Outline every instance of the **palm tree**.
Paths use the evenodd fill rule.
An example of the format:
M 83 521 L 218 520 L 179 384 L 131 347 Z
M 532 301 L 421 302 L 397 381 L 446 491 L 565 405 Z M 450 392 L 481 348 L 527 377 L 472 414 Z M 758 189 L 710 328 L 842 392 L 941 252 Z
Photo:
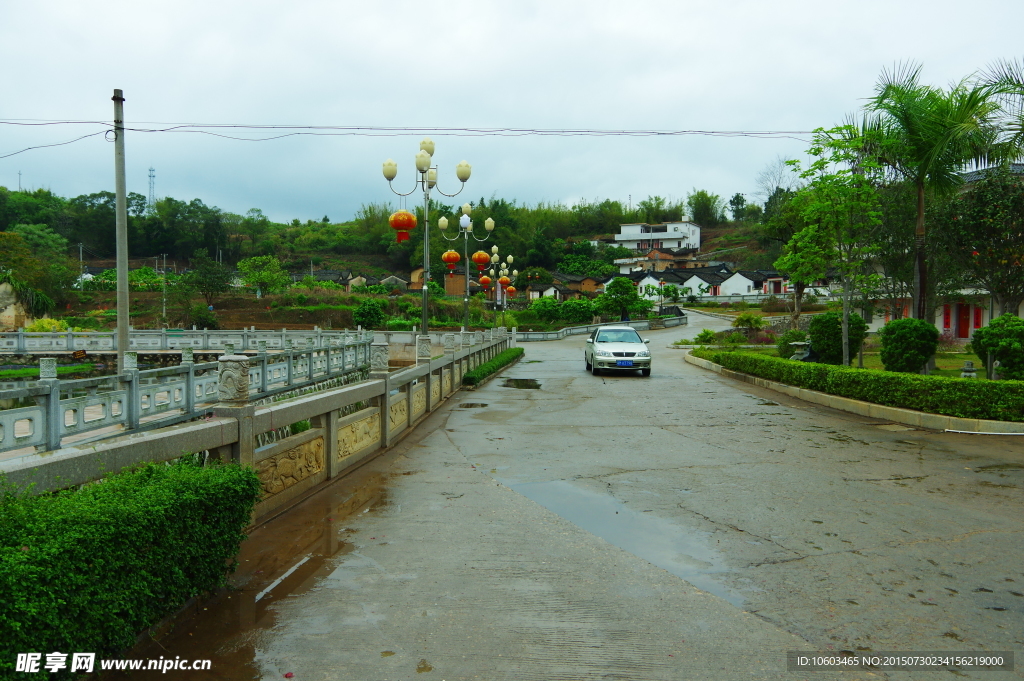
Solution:
M 917 190 L 917 212 L 915 236 L 914 318 L 927 319 L 928 282 L 925 249 L 925 208 L 926 188 L 941 194 L 952 191 L 963 182 L 961 172 L 972 163 L 980 165 L 1006 157 L 1010 150 L 1001 137 L 1000 85 L 992 82 L 982 82 L 966 79 L 952 85 L 948 90 L 919 83 L 921 66 L 910 64 L 883 73 L 866 108 L 877 116 L 875 123 L 888 143 L 879 146 L 878 159 Z

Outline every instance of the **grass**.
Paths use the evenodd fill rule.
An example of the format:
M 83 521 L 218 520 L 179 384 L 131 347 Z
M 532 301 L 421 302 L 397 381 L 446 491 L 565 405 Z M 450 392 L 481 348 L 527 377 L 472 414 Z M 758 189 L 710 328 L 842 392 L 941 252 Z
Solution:
M 38 378 L 39 372 L 39 366 L 16 369 L 12 369 L 0 370 L 0 379 Z M 74 365 L 58 366 L 57 371 L 58 375 L 73 373 L 81 373 L 93 371 L 95 366 L 92 362 Z
M 974 353 L 958 352 L 938 352 L 935 356 L 936 369 L 929 375 L 959 378 L 965 360 L 973 361 L 979 379 L 985 380 L 984 362 Z M 884 371 L 879 352 L 864 352 L 864 368 L 870 370 Z M 774 347 L 769 346 L 764 348 L 746 348 L 741 351 L 768 355 L 773 357 L 778 356 Z M 856 355 L 851 358 L 851 366 L 857 367 L 858 363 Z

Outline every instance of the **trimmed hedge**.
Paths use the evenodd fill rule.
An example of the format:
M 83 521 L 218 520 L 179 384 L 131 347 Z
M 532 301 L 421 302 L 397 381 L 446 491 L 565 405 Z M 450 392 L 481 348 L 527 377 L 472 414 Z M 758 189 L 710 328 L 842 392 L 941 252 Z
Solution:
M 957 417 L 1009 421 L 1024 421 L 1024 381 L 987 381 L 868 370 L 816 363 L 808 363 L 737 351 L 697 349 L 692 351 L 693 355 L 713 362 L 731 370 L 745 373 L 789 385 L 883 405 Z
M 478 384 L 487 377 L 508 365 L 524 354 L 524 349 L 518 347 L 508 349 L 500 353 L 493 359 L 466 373 L 463 377 L 462 381 L 463 385 L 473 386 Z
M 133 645 L 138 634 L 180 608 L 190 598 L 222 586 L 236 565 L 234 561 L 261 488 L 255 470 L 231 464 L 201 467 L 185 459 L 175 464 L 150 464 L 134 471 L 117 474 L 80 489 L 42 495 L 17 494 L 7 485 L 0 492 L 0 678 L 12 673 L 18 652 L 96 652 L 98 658 L 117 657 L 119 652 Z M 48 678 L 70 678 L 67 668 Z

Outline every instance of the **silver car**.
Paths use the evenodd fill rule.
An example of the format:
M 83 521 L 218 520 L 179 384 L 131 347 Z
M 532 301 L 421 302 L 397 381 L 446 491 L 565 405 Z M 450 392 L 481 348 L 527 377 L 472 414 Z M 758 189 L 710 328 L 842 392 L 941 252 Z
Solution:
M 600 328 L 593 332 L 586 342 L 584 349 L 586 369 L 598 376 L 602 370 L 641 371 L 643 376 L 649 376 L 651 372 L 651 354 L 646 345 L 649 341 L 640 337 L 634 328 L 627 326 L 611 326 Z

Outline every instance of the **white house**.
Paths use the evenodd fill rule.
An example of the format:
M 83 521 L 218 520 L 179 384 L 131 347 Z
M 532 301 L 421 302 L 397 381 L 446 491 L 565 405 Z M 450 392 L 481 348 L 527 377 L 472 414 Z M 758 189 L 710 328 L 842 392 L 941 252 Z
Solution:
M 614 236 L 616 245 L 643 252 L 658 248 L 700 248 L 700 227 L 694 223 L 686 220 L 679 222 L 673 222 L 657 225 L 651 225 L 644 223 L 620 224 L 620 233 Z
M 737 271 L 722 281 L 720 285 L 720 295 L 755 295 L 761 293 L 762 289 L 762 281 L 759 279 L 755 279 L 751 272 L 745 271 Z

